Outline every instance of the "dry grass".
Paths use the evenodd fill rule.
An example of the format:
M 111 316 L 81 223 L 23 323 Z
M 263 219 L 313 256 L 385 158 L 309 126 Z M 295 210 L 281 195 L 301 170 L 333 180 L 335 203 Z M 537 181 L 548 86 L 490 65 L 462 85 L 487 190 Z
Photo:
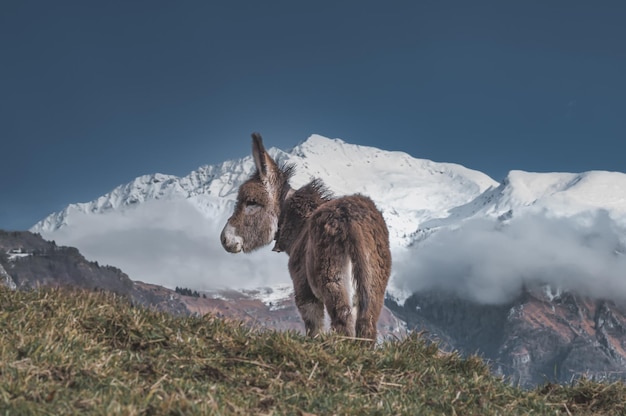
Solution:
M 110 294 L 53 289 L 28 292 L 13 292 L 0 287 L 0 414 L 35 414 L 295 414 L 420 414 L 457 415 L 514 414 L 626 414 L 626 388 L 622 383 L 604 384 L 584 381 L 569 387 L 546 385 L 530 391 L 515 388 L 490 375 L 485 365 L 476 356 L 465 360 L 454 354 L 443 354 L 416 335 L 375 348 L 365 348 L 361 342 L 329 335 L 313 340 L 288 332 L 255 331 L 240 324 L 208 316 L 201 318 L 177 318 L 143 309 L 132 308 L 125 300 Z

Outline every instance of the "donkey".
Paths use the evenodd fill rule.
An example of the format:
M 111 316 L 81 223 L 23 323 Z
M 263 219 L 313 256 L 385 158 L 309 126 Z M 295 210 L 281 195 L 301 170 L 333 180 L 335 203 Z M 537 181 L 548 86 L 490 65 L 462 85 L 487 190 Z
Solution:
M 383 305 L 385 292 L 391 269 L 388 229 L 382 215 L 370 198 L 359 194 L 334 198 L 321 181 L 316 179 L 299 189 L 293 189 L 288 183 L 294 172 L 293 164 L 279 167 L 266 151 L 260 135 L 255 132 L 252 136 L 252 150 L 256 171 L 239 189 L 234 212 L 227 222 L 221 234 L 221 242 L 226 251 L 233 253 L 249 252 L 275 241 L 273 251 L 286 252 L 289 257 L 288 267 L 294 285 L 295 301 L 305 325 L 307 335 L 315 337 L 324 327 L 324 306 L 330 316 L 332 329 L 341 335 L 373 340 L 377 337 L 376 325 Z

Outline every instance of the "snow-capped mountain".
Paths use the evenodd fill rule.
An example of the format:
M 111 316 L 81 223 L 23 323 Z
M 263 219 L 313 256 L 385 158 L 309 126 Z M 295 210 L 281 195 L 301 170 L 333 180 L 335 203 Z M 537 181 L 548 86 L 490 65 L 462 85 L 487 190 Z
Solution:
M 626 174 L 614 172 L 598 171 L 579 173 L 538 173 L 511 171 L 499 186 L 490 188 L 468 203 L 451 209 L 441 217 L 422 222 L 413 246 L 396 254 L 396 287 L 391 286 L 398 298 L 420 291 L 433 288 L 449 290 L 475 301 L 492 304 L 505 302 L 516 296 L 525 285 L 550 285 L 555 291 L 562 288 L 586 295 L 622 301 L 626 298 Z
M 403 298 L 420 289 L 444 285 L 463 291 L 471 298 L 487 302 L 500 302 L 529 279 L 567 286 L 562 276 L 576 269 L 574 284 L 578 287 L 592 276 L 603 275 L 609 293 L 617 289 L 626 294 L 619 281 L 623 259 L 614 253 L 623 252 L 626 223 L 626 174 L 598 171 L 582 173 L 534 173 L 513 171 L 499 184 L 483 173 L 455 164 L 418 159 L 401 152 L 391 152 L 314 135 L 289 151 L 272 148 L 269 152 L 280 163 L 294 163 L 297 169 L 291 185 L 298 187 L 318 176 L 337 195 L 362 193 L 370 196 L 382 211 L 390 229 L 394 266 L 390 291 L 396 298 Z M 182 178 L 159 174 L 142 176 L 91 202 L 74 204 L 36 224 L 31 230 L 62 244 L 76 246 L 90 259 L 120 267 L 134 279 L 172 287 L 177 285 L 201 289 L 221 287 L 256 287 L 289 282 L 285 256 L 270 252 L 269 248 L 249 255 L 234 255 L 224 252 L 219 243 L 219 233 L 231 212 L 239 185 L 254 172 L 251 155 L 241 159 L 203 167 Z
M 374 148 L 348 144 L 339 139 L 328 139 L 314 134 L 309 139 L 287 152 L 272 147 L 268 152 L 280 163 L 293 163 L 298 167 L 291 183 L 298 188 L 314 178 L 321 178 L 336 195 L 362 193 L 371 196 L 383 211 L 393 234 L 392 243 L 402 244 L 403 235 L 416 229 L 419 223 L 447 212 L 451 208 L 469 202 L 488 188 L 497 186 L 496 182 L 484 174 L 455 164 L 434 162 L 427 160 L 414 158 L 403 152 L 388 152 Z M 219 165 L 202 167 L 181 178 L 170 175 L 156 174 L 140 176 L 127 184 L 119 186 L 109 193 L 91 202 L 72 204 L 59 213 L 52 214 L 32 227 L 31 231 L 47 234 L 65 227 L 71 227 L 75 218 L 91 214 L 105 214 L 112 211 L 129 211 L 136 205 L 154 200 L 175 201 L 185 200 L 210 220 L 223 214 L 229 214 L 239 186 L 254 172 L 254 165 L 251 155 L 242 159 L 225 162 Z
M 158 174 L 142 176 L 91 202 L 72 204 L 59 213 L 52 214 L 30 229 L 62 244 L 76 246 L 89 258 L 123 268 L 134 279 L 156 283 L 171 287 L 180 284 L 201 289 L 230 285 L 252 287 L 290 281 L 286 269 L 286 257 L 264 250 L 248 256 L 227 254 L 219 244 L 219 233 L 231 212 L 239 185 L 253 173 L 254 165 L 251 155 L 242 159 L 225 162 L 219 165 L 202 167 L 185 177 Z M 441 217 L 454 207 L 468 203 L 498 184 L 486 175 L 455 164 L 440 163 L 414 158 L 403 152 L 388 152 L 374 148 L 355 145 L 315 135 L 287 152 L 272 147 L 269 152 L 280 163 L 294 163 L 297 171 L 291 182 L 297 188 L 318 176 L 336 195 L 362 193 L 372 197 L 382 211 L 389 225 L 392 245 L 396 247 L 407 246 L 412 240 L 412 235 L 422 222 Z
M 594 171 L 579 173 L 534 173 L 515 170 L 510 172 L 498 187 L 476 199 L 472 204 L 478 208 L 477 213 L 500 216 L 511 211 L 549 211 L 554 216 L 560 217 L 577 215 L 583 212 L 604 209 L 616 220 L 623 223 L 626 218 L 626 175 L 618 172 Z

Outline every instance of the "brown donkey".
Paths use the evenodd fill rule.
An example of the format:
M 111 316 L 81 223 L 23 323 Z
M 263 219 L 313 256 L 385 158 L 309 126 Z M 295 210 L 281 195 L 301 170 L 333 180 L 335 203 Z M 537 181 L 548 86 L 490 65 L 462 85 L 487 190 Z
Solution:
M 323 329 L 324 306 L 331 319 L 331 326 L 337 333 L 352 337 L 376 339 L 376 325 L 383 305 L 385 292 L 391 269 L 391 258 L 387 225 L 371 199 L 360 194 L 333 198 L 318 179 L 297 190 L 291 188 L 289 180 L 293 172 L 293 166 L 279 167 L 266 152 L 259 134 L 255 132 L 252 136 L 252 151 L 257 171 L 239 189 L 235 210 L 221 233 L 221 241 L 224 248 L 231 253 L 249 252 L 276 240 L 274 251 L 285 251 L 289 256 L 289 269 L 294 286 L 296 303 L 305 324 L 307 335 L 314 336 Z

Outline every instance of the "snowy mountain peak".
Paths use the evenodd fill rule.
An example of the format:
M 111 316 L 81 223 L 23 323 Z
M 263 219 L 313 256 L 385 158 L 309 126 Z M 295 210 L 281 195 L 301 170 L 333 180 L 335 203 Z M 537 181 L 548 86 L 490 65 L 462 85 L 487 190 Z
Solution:
M 602 209 L 609 210 L 615 219 L 626 215 L 626 175 L 622 173 L 603 171 L 592 171 L 580 173 L 537 173 L 513 170 L 492 193 L 498 196 L 489 195 L 490 202 L 485 204 L 487 212 L 498 215 L 508 211 L 517 211 L 521 208 L 529 209 L 534 212 L 547 209 L 553 216 L 570 216 L 585 211 Z
M 574 182 L 580 175 L 568 173 L 534 173 L 517 170 L 511 170 L 503 181 L 503 186 L 507 189 L 510 196 L 515 199 L 518 204 L 523 205 L 530 205 L 539 199 L 556 193 L 568 188 L 572 182 Z
M 341 139 L 335 138 L 333 139 L 322 136 L 321 135 L 313 134 L 293 148 L 291 153 L 294 153 L 293 150 L 298 149 L 308 149 L 312 150 L 321 149 L 331 149 L 339 147 L 348 144 Z
M 287 152 L 272 147 L 267 151 L 280 163 L 292 163 L 297 167 L 292 184 L 298 188 L 313 178 L 321 178 L 336 195 L 362 193 L 371 196 L 383 211 L 398 244 L 416 229 L 421 221 L 438 216 L 455 206 L 466 203 L 497 183 L 486 175 L 459 165 L 414 158 L 404 152 L 390 152 L 371 147 L 350 144 L 338 139 L 329 139 L 319 135 L 313 135 Z M 208 217 L 215 217 L 218 210 L 221 216 L 231 207 L 238 188 L 255 170 L 251 155 L 237 160 L 226 161 L 218 165 L 204 166 L 181 178 L 175 176 L 158 174 L 141 176 L 127 184 L 119 186 L 109 193 L 91 202 L 72 204 L 59 213 L 53 214 L 35 225 L 32 230 L 38 232 L 50 232 L 69 225 L 72 217 L 69 213 L 100 214 L 117 210 L 126 211 L 148 201 L 159 200 L 185 200 Z M 436 196 L 437 190 L 445 191 Z

